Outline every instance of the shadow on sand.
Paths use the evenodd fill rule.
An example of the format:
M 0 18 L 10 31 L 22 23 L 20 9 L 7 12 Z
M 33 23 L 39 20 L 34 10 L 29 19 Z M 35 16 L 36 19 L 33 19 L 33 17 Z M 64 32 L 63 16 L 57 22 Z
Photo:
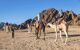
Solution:
M 71 37 L 76 37 L 80 36 L 80 34 L 72 34 L 67 36 Z M 67 35 L 63 35 L 61 36 L 65 36 Z

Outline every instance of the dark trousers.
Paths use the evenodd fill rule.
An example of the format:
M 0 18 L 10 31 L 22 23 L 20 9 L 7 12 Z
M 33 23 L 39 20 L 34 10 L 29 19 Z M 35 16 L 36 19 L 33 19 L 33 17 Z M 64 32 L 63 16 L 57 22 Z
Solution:
M 14 38 L 14 30 L 12 30 L 12 38 Z

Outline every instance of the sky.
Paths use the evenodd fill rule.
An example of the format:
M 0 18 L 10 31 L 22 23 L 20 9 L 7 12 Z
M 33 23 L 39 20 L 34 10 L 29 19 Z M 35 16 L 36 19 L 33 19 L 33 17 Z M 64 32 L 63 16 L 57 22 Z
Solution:
M 19 24 L 23 22 L 28 19 L 33 18 L 40 12 L 45 9 L 52 8 L 54 8 L 60 11 L 62 8 L 63 11 L 67 10 L 71 10 L 75 12 L 77 14 L 79 14 L 80 12 L 80 0 L 0 0 L 0 22 L 6 22 Z

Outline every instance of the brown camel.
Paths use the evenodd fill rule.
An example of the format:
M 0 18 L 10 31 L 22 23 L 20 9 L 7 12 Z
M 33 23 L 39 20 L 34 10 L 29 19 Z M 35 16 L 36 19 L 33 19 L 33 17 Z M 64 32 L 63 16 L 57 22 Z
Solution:
M 65 11 L 69 18 L 68 19 L 72 18 L 70 19 L 72 19 L 72 24 L 75 25 L 77 24 L 78 20 L 78 18 L 76 14 L 72 11 Z
M 39 22 L 38 23 L 38 27 L 36 27 L 36 36 L 38 40 L 40 38 L 41 30 L 43 30 L 44 38 L 45 41 L 45 34 L 46 36 L 45 32 L 45 28 L 47 24 L 47 23 L 56 21 L 54 20 L 56 15 L 58 14 L 58 10 L 57 10 L 53 8 L 49 8 L 51 9 L 44 10 L 39 14 L 40 18 Z

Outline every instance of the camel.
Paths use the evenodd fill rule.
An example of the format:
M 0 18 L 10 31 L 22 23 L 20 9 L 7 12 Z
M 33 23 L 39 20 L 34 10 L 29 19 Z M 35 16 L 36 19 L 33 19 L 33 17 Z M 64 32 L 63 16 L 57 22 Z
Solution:
M 58 12 L 56 9 L 52 8 L 49 9 L 45 10 L 43 10 L 40 14 L 39 12 L 39 16 L 40 20 L 38 22 L 38 26 L 36 28 L 36 39 L 39 39 L 41 34 L 41 30 L 43 30 L 44 38 L 45 41 L 45 37 L 46 33 L 45 35 L 45 29 L 48 22 L 54 22 L 55 20 L 54 21 L 55 16 L 59 13 Z
M 59 31 L 60 33 L 60 37 L 63 42 L 61 31 L 62 32 L 63 31 L 65 33 L 66 37 L 65 44 L 67 42 L 68 36 L 68 26 L 64 20 L 62 20 L 60 24 L 56 24 L 48 23 L 47 25 L 54 29 L 55 29 L 56 34 L 56 38 L 55 41 L 57 41 L 57 34 L 58 36 L 57 32 Z
M 39 24 L 40 26 L 39 19 L 39 15 L 38 15 L 34 18 L 34 22 L 35 30 L 35 35 L 38 37 L 35 39 L 39 39 L 39 35 L 37 34 L 40 34 L 41 31 L 39 30 L 40 28 Z
M 64 32 L 66 36 L 65 43 L 66 44 L 68 37 L 68 24 L 66 18 L 67 20 L 66 15 L 67 17 L 66 13 L 63 13 L 61 18 L 58 19 L 58 23 L 56 20 L 56 23 L 52 24 L 53 23 L 48 23 L 47 25 L 54 29 L 55 29 L 56 34 L 56 38 L 55 41 L 57 41 L 57 34 L 58 36 L 57 32 L 59 31 L 61 40 L 63 41 L 62 36 L 62 30 Z M 57 19 L 57 18 L 56 17 L 56 19 Z
M 62 35 L 61 32 L 62 34 L 62 30 L 65 34 L 66 36 L 65 44 L 67 42 L 68 36 L 67 25 L 63 23 L 58 24 L 60 25 L 48 23 L 47 25 L 54 29 L 55 29 L 56 34 L 56 38 L 55 41 L 57 41 L 57 34 L 58 36 L 57 32 L 59 31 L 60 33 L 60 37 L 63 43 Z

